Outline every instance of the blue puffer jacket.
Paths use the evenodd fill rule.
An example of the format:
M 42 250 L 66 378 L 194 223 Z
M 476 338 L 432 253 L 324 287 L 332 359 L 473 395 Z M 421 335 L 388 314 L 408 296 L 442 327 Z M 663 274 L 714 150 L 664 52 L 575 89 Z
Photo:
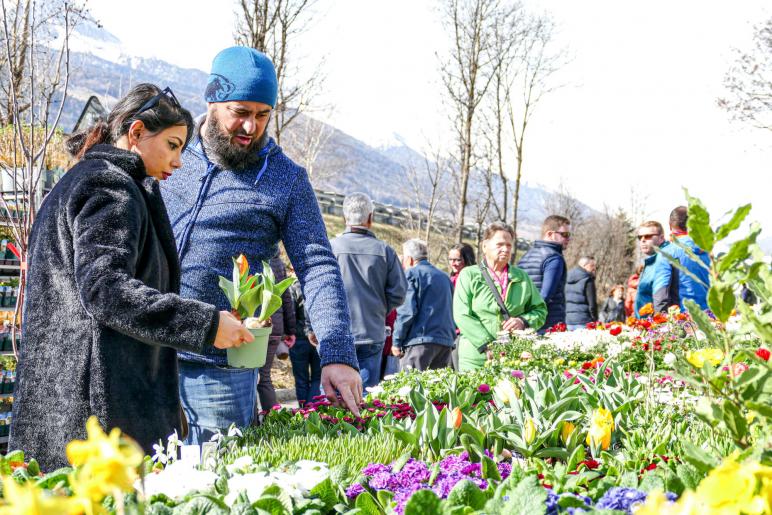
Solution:
M 562 246 L 558 243 L 541 240 L 537 240 L 521 259 L 517 266 L 526 272 L 531 279 L 545 301 L 548 309 L 548 313 L 546 321 L 542 328 L 549 328 L 560 322 L 565 322 L 566 314 L 565 288 L 567 277 L 567 271 L 562 252 Z M 552 270 L 549 275 L 545 278 L 545 270 Z
M 449 277 L 426 260 L 422 260 L 405 272 L 408 286 L 405 301 L 398 309 L 393 334 L 393 345 L 400 348 L 414 345 L 432 343 L 452 347 L 455 339 L 455 328 L 452 311 L 452 285 Z
M 222 310 L 231 310 L 228 301 L 218 286 L 218 276 L 231 277 L 233 264 L 231 258 L 243 253 L 247 257 L 253 272 L 259 271 L 261 262 L 268 262 L 276 253 L 278 242 L 282 241 L 302 287 L 315 332 L 320 342 L 321 365 L 339 363 L 358 368 L 345 292 L 338 264 L 332 253 L 316 198 L 305 170 L 291 161 L 270 138 L 260 153 L 262 158 L 254 168 L 238 171 L 221 168 L 208 160 L 197 135 L 182 155 L 183 167 L 160 185 L 174 232 L 181 265 L 181 295 L 215 305 Z M 227 364 L 225 351 L 209 347 L 204 355 L 180 353 L 180 359 L 221 366 Z
M 569 325 L 582 325 L 592 322 L 597 321 L 597 301 L 595 284 L 595 280 L 593 276 L 583 268 L 577 266 L 569 271 L 565 290 L 566 300 L 566 323 Z
M 689 248 L 700 260 L 702 264 L 695 261 L 681 248 L 677 245 L 671 244 L 665 247 L 663 251 L 679 261 L 686 269 L 702 281 L 703 285 L 685 273 L 678 273 L 678 280 L 679 302 L 681 309 L 684 309 L 684 299 L 691 299 L 700 306 L 703 310 L 707 309 L 707 294 L 710 283 L 709 271 L 706 267 L 709 266 L 709 255 L 697 246 L 691 237 L 684 235 L 677 237 L 679 243 Z M 672 274 L 674 270 L 666 259 L 660 259 L 657 263 L 654 281 L 654 292 L 670 283 Z

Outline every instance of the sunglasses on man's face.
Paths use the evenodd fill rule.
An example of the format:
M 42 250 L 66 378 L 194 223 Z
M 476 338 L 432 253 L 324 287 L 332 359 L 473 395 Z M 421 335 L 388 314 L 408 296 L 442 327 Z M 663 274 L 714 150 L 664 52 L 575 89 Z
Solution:
M 653 239 L 655 237 L 660 236 L 659 232 L 654 234 L 641 234 L 637 235 L 637 239 L 640 240 L 644 240 L 649 241 Z
M 179 108 L 182 106 L 170 88 L 166 86 L 161 92 L 150 99 L 144 104 L 141 106 L 134 116 L 136 116 L 156 106 L 162 98 L 166 97 L 170 101 L 174 107 Z
M 561 235 L 563 238 L 567 239 L 570 239 L 572 233 L 568 232 L 552 231 L 556 234 L 557 234 Z

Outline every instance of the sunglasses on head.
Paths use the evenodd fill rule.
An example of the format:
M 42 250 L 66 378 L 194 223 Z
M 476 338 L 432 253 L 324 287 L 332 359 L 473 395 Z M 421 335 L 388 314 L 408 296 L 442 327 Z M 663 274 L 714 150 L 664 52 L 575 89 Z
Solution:
M 136 116 L 156 106 L 162 98 L 166 97 L 170 101 L 174 107 L 179 108 L 182 106 L 170 88 L 166 87 L 158 94 L 154 96 L 141 106 L 134 116 Z
M 655 234 L 649 234 L 637 235 L 637 239 L 640 240 L 644 240 L 648 241 L 652 239 L 657 236 L 661 236 L 660 235 L 659 233 Z

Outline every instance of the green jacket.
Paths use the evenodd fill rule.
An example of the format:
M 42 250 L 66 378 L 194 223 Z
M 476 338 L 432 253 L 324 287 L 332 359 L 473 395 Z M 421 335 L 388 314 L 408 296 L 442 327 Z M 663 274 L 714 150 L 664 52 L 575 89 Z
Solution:
M 476 349 L 495 340 L 503 322 L 500 310 L 493 294 L 482 275 L 480 266 L 466 266 L 460 273 L 455 288 L 453 302 L 453 312 L 455 321 L 461 333 L 461 339 L 459 345 L 459 369 L 466 370 L 478 368 L 484 364 L 486 357 Z M 547 314 L 547 307 L 534 283 L 524 271 L 513 265 L 509 265 L 509 284 L 502 296 L 511 316 L 522 318 L 531 328 L 539 328 L 544 324 Z M 494 281 L 496 288 L 500 290 L 500 285 Z

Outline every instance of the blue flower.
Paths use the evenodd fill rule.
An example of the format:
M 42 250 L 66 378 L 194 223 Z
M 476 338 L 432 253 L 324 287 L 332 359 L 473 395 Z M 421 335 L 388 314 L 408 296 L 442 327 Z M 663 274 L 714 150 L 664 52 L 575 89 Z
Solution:
M 617 487 L 611 487 L 601 498 L 597 503 L 595 507 L 599 509 L 611 509 L 624 511 L 630 515 L 632 512 L 632 507 L 644 502 L 647 496 L 646 493 L 633 488 Z

